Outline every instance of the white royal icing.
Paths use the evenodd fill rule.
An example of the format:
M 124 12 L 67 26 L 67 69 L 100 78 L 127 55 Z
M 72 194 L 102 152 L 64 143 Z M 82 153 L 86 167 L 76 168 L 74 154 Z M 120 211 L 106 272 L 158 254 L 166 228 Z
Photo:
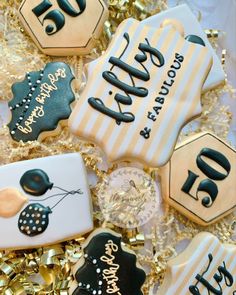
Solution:
M 0 249 L 14 248 L 26 248 L 35 247 L 60 241 L 76 237 L 89 231 L 93 228 L 92 212 L 89 187 L 87 181 L 87 176 L 85 167 L 82 158 L 78 153 L 53 156 L 14 163 L 0 167 L 0 190 L 7 188 L 13 188 L 19 191 L 19 193 L 26 197 L 28 201 L 15 216 L 7 218 L 0 216 Z M 18 227 L 20 215 L 26 207 L 37 203 L 47 207 L 53 208 L 52 213 L 48 215 L 49 223 L 45 231 L 34 236 L 29 236 L 21 232 Z M 44 194 L 39 196 L 31 195 L 25 191 L 20 183 L 20 181 L 24 173 L 33 169 L 41 169 L 47 174 L 51 183 L 53 183 L 53 187 L 47 190 Z M 65 191 L 71 192 L 79 190 L 81 194 L 70 194 L 66 195 Z M 57 196 L 51 197 L 56 194 L 62 194 Z

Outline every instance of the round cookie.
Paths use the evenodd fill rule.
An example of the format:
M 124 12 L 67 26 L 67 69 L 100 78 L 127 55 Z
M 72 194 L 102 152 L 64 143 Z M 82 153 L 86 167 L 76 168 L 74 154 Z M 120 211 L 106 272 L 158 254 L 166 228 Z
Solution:
M 57 134 L 60 130 L 58 124 L 61 120 L 62 125 L 67 124 L 67 120 L 71 112 L 71 104 L 75 101 L 75 96 L 72 90 L 71 83 L 74 77 L 69 66 L 62 62 L 54 62 L 46 64 L 45 68 L 37 72 L 31 72 L 26 74 L 25 79 L 21 82 L 12 85 L 13 98 L 9 103 L 9 107 L 12 114 L 11 119 L 8 125 L 13 140 L 26 142 L 28 141 L 41 140 L 48 136 Z
M 124 228 L 138 228 L 146 223 L 156 214 L 160 211 L 161 201 L 161 195 L 158 186 L 150 176 L 142 170 L 134 167 L 122 167 L 112 172 L 104 181 L 101 185 L 97 193 L 98 201 L 102 213 L 103 213 L 105 220 L 109 221 L 116 226 Z

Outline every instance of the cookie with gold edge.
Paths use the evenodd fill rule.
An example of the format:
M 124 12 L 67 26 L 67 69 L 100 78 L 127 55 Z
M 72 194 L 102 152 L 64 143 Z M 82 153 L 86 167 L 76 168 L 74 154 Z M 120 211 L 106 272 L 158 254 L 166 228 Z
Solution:
M 171 156 L 180 130 L 187 122 L 200 115 L 202 109 L 200 99 L 202 86 L 208 74 L 212 64 L 212 56 L 210 52 L 205 46 L 187 41 L 171 25 L 158 29 L 148 26 L 134 19 L 127 19 L 118 28 L 107 51 L 100 58 L 86 65 L 86 70 L 88 79 L 87 84 L 69 120 L 69 126 L 72 132 L 80 137 L 98 144 L 103 148 L 109 160 L 113 162 L 134 159 L 153 167 L 163 166 Z
M 175 258 L 169 261 L 167 266 L 167 270 L 163 284 L 160 289 L 156 294 L 159 295 L 173 295 L 171 294 L 180 295 L 206 295 L 210 294 L 219 295 L 236 295 L 236 245 L 222 244 L 213 234 L 202 232 L 195 237 L 185 251 Z
M 19 17 L 24 27 L 40 50 L 45 54 L 59 56 L 78 55 L 89 54 L 96 42 L 102 32 L 104 24 L 108 17 L 108 10 L 106 5 L 103 0 L 29 0 L 23 0 L 19 8 Z
M 71 112 L 71 104 L 75 101 L 75 96 L 71 84 L 74 78 L 74 76 L 69 66 L 62 62 L 47 63 L 44 69 L 36 72 L 31 72 L 27 73 L 23 81 L 12 85 L 13 99 L 9 102 L 9 106 L 12 116 L 8 125 L 11 136 L 14 140 L 26 142 L 28 141 L 41 140 L 48 136 L 57 134 L 60 130 L 59 122 L 63 125 L 67 125 L 67 120 Z
M 160 169 L 162 190 L 163 197 L 168 203 L 190 219 L 202 225 L 206 226 L 215 222 L 232 212 L 236 207 L 236 188 L 235 184 L 236 174 L 236 151 L 229 144 L 212 133 L 204 132 L 191 137 L 180 144 L 176 147 L 170 160 L 165 166 Z
M 84 254 L 78 263 L 74 266 L 74 274 L 76 281 L 73 282 L 69 293 L 72 295 L 104 295 L 115 294 L 144 295 L 141 289 L 146 277 L 145 272 L 137 264 L 136 254 L 122 245 L 121 236 L 113 231 L 106 229 L 97 229 L 89 236 L 86 242 L 83 246 L 83 250 Z

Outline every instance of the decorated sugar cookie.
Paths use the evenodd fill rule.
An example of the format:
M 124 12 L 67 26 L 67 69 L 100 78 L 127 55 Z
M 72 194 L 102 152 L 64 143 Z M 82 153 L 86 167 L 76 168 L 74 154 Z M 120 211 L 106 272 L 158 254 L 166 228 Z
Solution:
M 213 235 L 205 232 L 197 235 L 192 241 L 186 250 L 176 258 L 169 261 L 166 276 L 163 284 L 157 294 L 158 295 L 167 295 L 171 294 L 180 295 L 207 295 L 211 294 L 218 295 L 236 295 L 236 247 L 232 245 L 224 245 Z
M 201 133 L 177 146 L 168 164 L 161 169 L 162 182 L 162 190 L 163 196 L 168 203 L 185 215 L 194 221 L 202 225 L 208 225 L 218 220 L 233 211 L 236 207 L 236 187 L 235 183 L 236 175 L 236 151 L 225 142 L 213 134 L 209 133 Z
M 9 107 L 12 114 L 11 120 L 8 125 L 10 133 L 13 139 L 17 141 L 23 140 L 24 142 L 42 139 L 49 135 L 56 135 L 59 131 L 58 122 L 65 123 L 71 113 L 71 104 L 75 99 L 74 92 L 73 94 L 71 83 L 74 78 L 70 68 L 67 64 L 60 62 L 55 62 L 46 64 L 45 68 L 37 72 L 31 72 L 26 74 L 25 79 L 21 82 L 12 85 L 13 98 L 9 103 Z
M 180 130 L 185 123 L 201 113 L 200 93 L 204 82 L 211 67 L 212 59 L 211 54 L 207 48 L 201 45 L 186 41 L 171 25 L 158 30 L 145 25 L 133 19 L 127 19 L 120 25 L 107 51 L 103 56 L 87 65 L 87 74 L 88 80 L 87 85 L 70 118 L 69 123 L 72 132 L 81 137 L 99 144 L 104 150 L 110 161 L 133 159 L 141 161 L 150 166 L 155 167 L 164 165 L 170 158 Z
M 213 63 L 210 71 L 204 83 L 202 91 L 206 91 L 211 89 L 225 82 L 225 73 L 222 66 L 221 62 L 217 55 L 215 50 L 212 47 L 206 35 L 196 17 L 192 12 L 189 7 L 185 4 L 183 4 L 159 13 L 142 21 L 145 24 L 156 28 L 160 26 L 171 25 L 179 29 L 183 37 L 188 38 L 193 35 L 196 37 L 200 37 L 204 43 L 211 53 L 213 58 Z
M 97 193 L 98 200 L 101 211 L 103 214 L 105 219 L 118 226 L 124 228 L 136 228 L 146 223 L 160 210 L 161 198 L 158 186 L 150 176 L 142 170 L 134 167 L 123 167 L 114 171 L 105 179 Z
M 0 240 L 0 249 L 15 248 L 13 249 L 30 248 L 50 244 L 76 237 L 89 231 L 93 228 L 92 214 L 92 210 L 90 202 L 90 193 L 87 181 L 86 171 L 81 156 L 76 153 L 55 156 L 19 162 L 0 167 L 0 236 L 5 238 Z
M 102 229 L 98 229 L 91 234 L 83 247 L 84 251 L 84 255 L 74 268 L 74 273 L 76 281 L 73 284 L 70 290 L 70 294 L 75 295 L 92 295 L 96 294 L 105 295 L 114 294 L 141 295 L 143 294 L 141 289 L 145 279 L 145 273 L 137 264 L 137 260 L 135 254 L 121 244 L 121 237 L 111 230 Z
M 43 53 L 50 55 L 60 56 L 75 55 L 88 54 L 93 47 L 96 39 L 98 39 L 103 29 L 104 23 L 108 17 L 108 10 L 103 0 L 29 0 L 23 0 L 19 10 L 19 15 L 23 25 L 36 44 Z

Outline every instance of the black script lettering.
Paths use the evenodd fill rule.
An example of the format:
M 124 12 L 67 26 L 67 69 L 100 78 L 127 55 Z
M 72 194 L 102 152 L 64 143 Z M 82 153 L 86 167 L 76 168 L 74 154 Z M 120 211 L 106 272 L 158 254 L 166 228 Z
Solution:
M 223 262 L 223 266 L 219 266 L 217 269 L 219 273 L 215 273 L 213 277 L 217 283 L 219 288 L 218 289 L 212 286 L 209 282 L 209 280 L 204 279 L 204 276 L 208 271 L 213 261 L 213 257 L 212 254 L 207 255 L 209 259 L 209 263 L 206 269 L 201 275 L 197 274 L 195 278 L 196 278 L 197 282 L 196 284 L 189 287 L 189 291 L 194 295 L 200 295 L 200 292 L 198 287 L 196 286 L 200 283 L 206 288 L 209 294 L 211 293 L 217 295 L 223 295 L 223 290 L 221 284 L 224 278 L 225 286 L 229 287 L 233 286 L 234 280 L 233 276 L 231 274 L 227 269 L 225 262 Z
M 116 122 L 118 125 L 122 122 L 131 122 L 135 120 L 135 118 L 133 114 L 129 112 L 117 112 L 112 110 L 105 106 L 101 99 L 92 97 L 88 99 L 88 103 L 94 108 L 100 112 L 116 120 Z
M 141 63 L 147 60 L 147 56 L 146 53 L 150 53 L 150 57 L 153 64 L 158 67 L 162 67 L 165 63 L 164 57 L 163 56 L 160 51 L 159 51 L 155 48 L 150 46 L 150 44 L 147 38 L 145 38 L 145 41 L 148 43 L 146 44 L 144 43 L 140 43 L 138 48 L 142 51 L 143 54 L 137 54 L 134 59 L 140 63 Z M 157 64 L 154 60 L 154 56 L 155 57 L 158 59 L 158 63 Z
M 146 72 L 143 72 L 138 69 L 131 66 L 126 63 L 118 58 L 114 57 L 111 57 L 109 60 L 109 62 L 115 66 L 116 66 L 122 69 L 128 73 L 132 75 L 132 76 L 144 81 L 148 81 L 150 79 L 150 75 L 148 71 L 146 69 Z
M 145 97 L 148 95 L 148 91 L 146 88 L 140 87 L 131 86 L 119 80 L 115 74 L 113 72 L 109 71 L 105 71 L 102 75 L 105 80 L 114 86 L 122 90 L 126 93 L 133 94 L 136 96 L 141 97 Z
M 145 71 L 142 71 L 128 64 L 121 59 L 124 54 L 128 48 L 130 41 L 129 34 L 125 32 L 124 36 L 123 36 L 127 43 L 123 51 L 119 57 L 110 56 L 109 61 L 112 65 L 110 70 L 102 72 L 102 76 L 105 81 L 123 91 L 123 93 L 115 93 L 114 98 L 117 104 L 119 111 L 115 111 L 110 109 L 106 106 L 100 98 L 89 97 L 88 102 L 89 104 L 98 111 L 116 120 L 116 122 L 118 125 L 122 122 L 128 123 L 135 120 L 135 115 L 130 112 L 123 112 L 121 106 L 122 105 L 132 105 L 132 99 L 130 95 L 133 95 L 137 97 L 144 97 L 148 96 L 148 90 L 144 87 L 138 87 L 133 79 L 136 78 L 145 82 L 150 80 L 150 74 L 148 70 L 143 63 L 147 60 L 147 54 L 150 54 L 150 58 L 153 64 L 158 67 L 162 67 L 165 62 L 164 58 L 160 51 L 155 48 L 151 46 L 147 38 L 145 38 L 146 43 L 139 43 L 138 49 L 143 53 L 136 54 L 134 58 L 142 67 Z M 118 68 L 124 71 L 128 74 L 131 81 L 131 86 L 125 82 L 120 80 L 118 76 L 113 72 L 114 68 Z
M 226 285 L 226 286 L 230 287 L 232 286 L 234 281 L 233 277 L 229 271 L 228 271 L 226 267 L 225 262 L 223 262 L 223 266 L 219 266 L 218 269 L 219 274 L 215 274 L 214 276 L 214 280 L 215 279 L 217 283 L 221 283 L 223 279 L 223 277 Z

